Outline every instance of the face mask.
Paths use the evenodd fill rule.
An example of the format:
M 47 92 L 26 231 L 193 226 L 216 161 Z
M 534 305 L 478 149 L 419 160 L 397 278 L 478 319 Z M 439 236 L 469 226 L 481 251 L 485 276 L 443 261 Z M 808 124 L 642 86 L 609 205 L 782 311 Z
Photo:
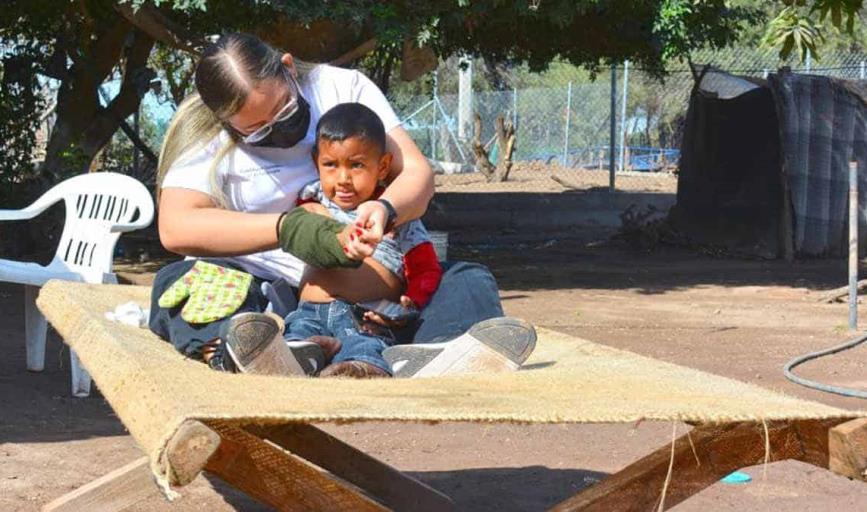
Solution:
M 297 99 L 298 105 L 296 112 L 289 118 L 273 124 L 270 132 L 265 138 L 250 144 L 259 147 L 265 147 L 288 148 L 292 147 L 299 143 L 306 136 L 310 123 L 310 109 L 309 105 L 303 97 L 299 95 Z

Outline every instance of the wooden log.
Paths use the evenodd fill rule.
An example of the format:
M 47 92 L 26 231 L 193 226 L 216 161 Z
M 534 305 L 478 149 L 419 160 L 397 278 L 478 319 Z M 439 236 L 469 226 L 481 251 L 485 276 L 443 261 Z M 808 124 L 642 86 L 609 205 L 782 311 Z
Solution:
M 428 512 L 453 510 L 454 505 L 450 498 L 413 478 L 311 425 L 305 424 L 292 424 L 267 427 L 245 427 L 252 434 L 272 442 L 366 491 L 371 496 L 389 508 L 396 510 L 410 510 L 418 512 Z
M 160 491 L 154 482 L 152 473 L 149 466 L 149 459 L 145 456 L 134 461 L 84 485 L 75 490 L 60 497 L 45 505 L 42 510 L 46 512 L 113 512 L 122 510 L 152 496 L 159 495 Z
M 838 425 L 829 431 L 829 469 L 836 473 L 850 478 L 867 481 L 867 418 L 861 418 Z
M 718 425 L 699 426 L 675 441 L 673 469 L 665 497 L 665 508 L 671 507 L 704 489 L 735 470 L 760 463 L 765 460 L 765 435 L 762 423 L 744 422 Z M 558 504 L 552 511 L 641 511 L 654 510 L 658 506 L 671 459 L 670 443 L 597 484 Z M 804 420 L 797 422 L 768 422 L 769 462 L 788 459 L 795 459 L 828 468 L 828 429 L 846 420 Z
M 350 484 L 271 443 L 260 438 L 239 427 L 216 421 L 207 423 L 221 436 L 220 447 L 204 468 L 234 487 L 278 510 L 299 511 L 348 510 L 360 512 L 388 510 Z
M 836 288 L 829 291 L 822 295 L 818 301 L 824 303 L 830 303 L 837 302 L 848 295 L 849 291 L 849 285 Z M 863 280 L 859 280 L 856 286 L 858 293 L 863 292 L 867 287 L 867 279 Z

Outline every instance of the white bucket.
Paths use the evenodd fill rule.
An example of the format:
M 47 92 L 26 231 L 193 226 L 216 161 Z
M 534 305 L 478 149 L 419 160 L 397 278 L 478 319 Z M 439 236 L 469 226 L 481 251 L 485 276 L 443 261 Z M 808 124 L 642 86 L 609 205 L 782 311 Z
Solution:
M 439 261 L 443 262 L 447 260 L 448 246 L 448 240 L 449 236 L 448 232 L 442 231 L 429 231 L 430 240 L 434 248 Z

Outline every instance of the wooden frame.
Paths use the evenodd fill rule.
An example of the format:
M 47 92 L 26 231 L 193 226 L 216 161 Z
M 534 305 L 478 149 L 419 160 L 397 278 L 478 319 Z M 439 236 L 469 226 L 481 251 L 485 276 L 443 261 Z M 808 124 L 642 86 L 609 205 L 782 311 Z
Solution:
M 452 501 L 441 493 L 308 424 L 241 427 L 227 423 L 189 421 L 183 424 L 167 446 L 166 459 L 173 485 L 186 485 L 203 469 L 277 510 L 309 511 L 326 510 L 354 510 L 363 511 L 406 510 L 429 512 L 454 509 Z M 696 426 L 690 433 L 665 446 L 552 508 L 556 511 L 644 511 L 658 508 L 670 464 L 672 477 L 668 483 L 663 508 L 669 508 L 708 487 L 733 470 L 763 462 L 795 459 L 829 469 L 852 478 L 864 479 L 867 468 L 867 418 L 852 420 L 798 420 L 766 423 L 744 422 Z M 91 512 L 118 511 L 159 492 L 153 483 L 147 459 L 139 459 L 45 505 L 44 511 L 87 510 Z

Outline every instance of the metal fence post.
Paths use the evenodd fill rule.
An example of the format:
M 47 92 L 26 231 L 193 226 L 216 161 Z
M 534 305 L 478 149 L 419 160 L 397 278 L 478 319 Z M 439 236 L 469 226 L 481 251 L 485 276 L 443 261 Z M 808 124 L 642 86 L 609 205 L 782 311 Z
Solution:
M 617 94 L 616 79 L 616 65 L 612 62 L 611 67 L 610 107 L 609 156 L 609 192 L 615 192 L 615 179 L 616 125 L 616 98 Z
M 860 79 L 864 79 L 867 78 L 867 75 L 865 75 L 865 61 L 862 60 L 860 63 L 860 70 L 859 75 Z
M 473 66 L 473 62 L 471 58 L 464 56 L 459 60 L 458 69 L 459 78 L 458 83 L 458 117 L 457 136 L 460 141 L 463 142 L 471 138 L 473 129 L 472 127 L 473 119 L 473 88 L 472 84 Z
M 806 53 L 806 62 L 805 60 L 806 71 L 808 74 L 811 70 L 811 53 L 809 49 L 808 49 Z
M 517 108 L 517 100 L 518 94 L 516 84 L 513 88 L 513 118 L 512 122 L 515 130 L 517 133 L 517 123 L 518 117 Z
M 564 167 L 568 167 L 568 157 L 569 139 L 570 125 L 571 111 L 572 89 L 572 82 L 568 82 L 565 127 L 563 156 L 562 163 Z
M 621 123 L 620 143 L 619 168 L 622 172 L 625 168 L 625 164 L 624 160 L 626 147 L 625 145 L 626 123 L 626 115 L 628 96 L 629 61 L 625 59 L 624 64 L 623 89 L 620 125 Z
M 858 164 L 856 161 L 849 162 L 849 266 L 849 326 L 850 330 L 857 330 L 857 298 L 858 262 Z
M 438 72 L 434 71 L 433 76 L 432 99 L 432 123 L 430 140 L 431 138 L 431 159 L 435 161 L 436 159 L 436 147 L 439 136 L 439 131 L 437 128 L 437 118 L 438 88 Z

